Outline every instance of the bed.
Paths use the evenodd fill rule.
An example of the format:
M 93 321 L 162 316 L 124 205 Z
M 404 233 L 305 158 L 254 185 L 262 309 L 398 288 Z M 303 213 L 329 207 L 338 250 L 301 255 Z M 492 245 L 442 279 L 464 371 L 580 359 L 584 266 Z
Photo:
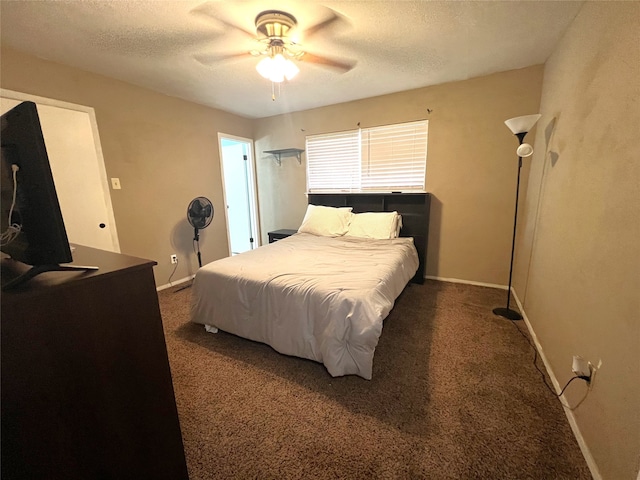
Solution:
M 366 379 L 372 379 L 374 353 L 383 325 L 397 298 L 410 281 L 422 283 L 428 224 L 429 194 L 356 194 L 332 195 L 310 194 L 308 211 L 299 233 L 257 249 L 210 263 L 198 270 L 192 288 L 191 321 L 204 325 L 209 332 L 220 330 L 269 345 L 280 353 L 322 362 L 331 376 L 356 375 Z M 363 238 L 351 235 L 318 235 L 304 228 L 311 208 L 328 212 L 350 210 L 351 217 L 364 219 L 369 212 L 397 212 L 403 221 L 398 238 Z

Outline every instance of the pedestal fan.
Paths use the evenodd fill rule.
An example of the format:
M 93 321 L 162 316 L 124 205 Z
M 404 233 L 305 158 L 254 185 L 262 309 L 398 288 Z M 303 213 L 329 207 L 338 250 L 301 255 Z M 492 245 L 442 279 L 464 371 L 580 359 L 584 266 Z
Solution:
M 187 218 L 189 222 L 194 228 L 194 245 L 197 250 L 198 266 L 202 267 L 201 255 L 199 245 L 199 230 L 206 228 L 211 222 L 214 215 L 214 209 L 210 200 L 205 197 L 197 197 L 190 202 L 187 211 Z

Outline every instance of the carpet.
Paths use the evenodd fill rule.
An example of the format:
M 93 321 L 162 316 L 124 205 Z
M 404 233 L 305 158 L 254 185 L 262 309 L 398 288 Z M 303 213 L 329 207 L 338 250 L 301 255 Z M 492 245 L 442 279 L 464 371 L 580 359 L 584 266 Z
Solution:
M 516 327 L 526 332 L 524 321 L 513 322 L 493 315 L 492 308 L 503 305 L 505 292 L 498 289 L 426 280 L 424 285 L 409 284 L 385 321 L 374 359 L 373 378 L 369 381 L 356 376 L 332 378 L 320 363 L 279 354 L 268 346 L 222 332 L 211 334 L 189 320 L 190 289 L 173 288 L 158 293 L 190 479 L 590 479 L 591 475 L 558 399 L 544 384 L 534 365 L 534 350 Z

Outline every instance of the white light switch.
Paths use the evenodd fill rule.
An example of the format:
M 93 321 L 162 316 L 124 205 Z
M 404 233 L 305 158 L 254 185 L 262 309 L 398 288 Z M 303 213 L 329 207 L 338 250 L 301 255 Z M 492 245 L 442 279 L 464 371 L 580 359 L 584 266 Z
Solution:
M 112 188 L 113 189 L 121 189 L 120 181 L 119 178 L 111 178 Z

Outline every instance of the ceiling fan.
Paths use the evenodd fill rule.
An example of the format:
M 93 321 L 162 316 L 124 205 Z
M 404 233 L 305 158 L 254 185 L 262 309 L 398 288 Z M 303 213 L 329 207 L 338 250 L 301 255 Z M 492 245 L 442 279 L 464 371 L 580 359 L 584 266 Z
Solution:
M 292 33 L 297 26 L 297 21 L 294 16 L 286 12 L 278 10 L 267 10 L 258 14 L 255 19 L 256 35 L 242 28 L 219 19 L 216 19 L 225 25 L 240 31 L 254 40 L 260 43 L 260 47 L 246 52 L 242 52 L 219 56 L 202 55 L 194 57 L 203 64 L 209 64 L 213 61 L 244 57 L 263 57 L 256 67 L 260 74 L 274 83 L 279 83 L 294 77 L 299 71 L 293 60 L 312 63 L 336 69 L 343 72 L 347 72 L 355 66 L 355 61 L 342 61 L 311 53 L 305 50 L 292 38 Z M 331 16 L 317 24 L 301 32 L 301 37 L 307 39 L 341 18 L 333 11 Z

